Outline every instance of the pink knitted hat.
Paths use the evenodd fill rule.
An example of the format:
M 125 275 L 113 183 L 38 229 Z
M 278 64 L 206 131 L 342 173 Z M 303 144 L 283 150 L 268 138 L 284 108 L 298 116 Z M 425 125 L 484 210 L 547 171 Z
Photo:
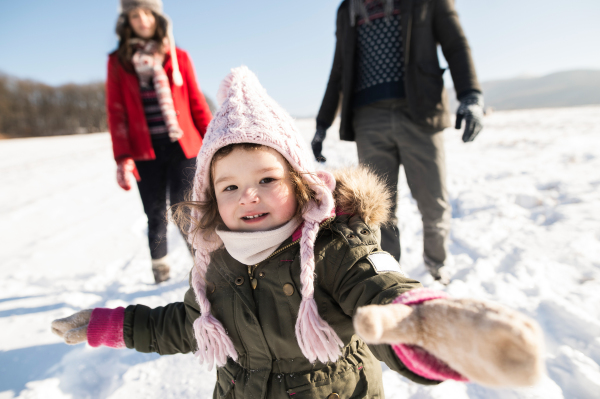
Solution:
M 314 245 L 320 222 L 330 216 L 334 206 L 332 192 L 335 187 L 335 180 L 331 174 L 323 171 L 315 172 L 310 155 L 297 131 L 292 119 L 266 92 L 255 75 L 245 66 L 232 69 L 221 84 L 216 97 L 221 106 L 208 127 L 198 158 L 193 190 L 193 201 L 204 201 L 206 190 L 210 183 L 210 165 L 215 152 L 227 145 L 239 143 L 251 143 L 264 145 L 274 149 L 284 156 L 293 168 L 302 174 L 304 180 L 317 194 L 318 205 L 312 200 L 301 213 L 304 221 L 300 243 L 301 251 L 301 290 L 302 300 L 295 328 L 298 343 L 304 355 L 312 362 L 319 360 L 323 362 L 334 361 L 340 356 L 343 344 L 333 329 L 319 316 L 314 297 Z M 224 244 L 214 232 L 207 238 L 201 233 L 189 236 L 189 240 L 196 250 L 195 265 L 192 271 L 192 284 L 200 310 L 201 315 L 194 323 L 195 335 L 199 348 L 196 354 L 202 363 L 207 362 L 210 369 L 215 361 L 218 366 L 224 366 L 228 356 L 236 361 L 237 355 L 232 342 L 222 325 L 211 313 L 211 305 L 206 297 L 205 276 L 210 259 L 210 253 Z M 191 214 L 196 221 L 203 215 L 197 209 Z

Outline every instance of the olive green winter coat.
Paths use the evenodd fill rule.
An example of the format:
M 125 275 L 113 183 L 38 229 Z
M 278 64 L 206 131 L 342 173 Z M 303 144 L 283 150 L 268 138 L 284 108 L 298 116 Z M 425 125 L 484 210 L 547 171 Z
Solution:
M 409 279 L 400 271 L 383 271 L 376 268 L 378 263 L 369 258 L 370 254 L 381 251 L 378 242 L 378 226 L 388 207 L 385 190 L 372 176 L 356 170 L 338 178 L 336 203 L 355 215 L 339 215 L 323 222 L 315 244 L 315 298 L 320 314 L 334 329 L 344 344 L 343 355 L 336 363 L 310 363 L 303 355 L 296 340 L 295 327 L 301 296 L 299 240 L 292 242 L 291 236 L 267 259 L 259 263 L 253 275 L 259 282 L 252 290 L 247 267 L 234 259 L 223 249 L 213 252 L 206 277 L 208 294 L 213 314 L 226 328 L 238 354 L 237 363 L 230 359 L 225 366 L 218 369 L 214 398 L 326 398 L 333 394 L 332 398 L 373 398 L 384 397 L 379 359 L 390 368 L 418 383 L 433 384 L 438 382 L 425 379 L 407 370 L 388 345 L 367 345 L 354 334 L 352 316 L 360 306 L 389 303 L 399 295 L 421 285 L 417 281 Z M 127 307 L 125 316 L 124 335 L 126 346 L 142 352 L 157 352 L 161 354 L 187 353 L 197 350 L 192 324 L 199 315 L 199 308 L 190 287 L 183 301 L 154 309 L 140 305 Z

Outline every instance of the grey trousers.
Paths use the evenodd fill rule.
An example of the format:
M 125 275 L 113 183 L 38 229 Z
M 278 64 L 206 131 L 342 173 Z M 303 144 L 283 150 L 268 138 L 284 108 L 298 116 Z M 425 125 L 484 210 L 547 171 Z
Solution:
M 389 99 L 355 109 L 353 122 L 358 153 L 359 162 L 370 167 L 383 178 L 393 195 L 392 224 L 381 229 L 382 248 L 399 260 L 401 251 L 396 213 L 399 167 L 403 164 L 409 188 L 422 216 L 424 243 L 424 255 L 437 263 L 444 263 L 447 253 L 447 240 L 450 226 L 451 212 L 446 185 L 445 166 L 445 156 L 442 132 L 431 132 L 410 120 L 406 99 Z

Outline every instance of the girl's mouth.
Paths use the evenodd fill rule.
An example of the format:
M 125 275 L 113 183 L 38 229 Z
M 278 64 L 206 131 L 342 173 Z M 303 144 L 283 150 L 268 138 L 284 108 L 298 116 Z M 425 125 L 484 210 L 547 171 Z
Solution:
M 267 213 L 263 213 L 259 214 L 247 216 L 242 217 L 242 220 L 247 221 L 257 221 L 262 220 L 269 214 Z

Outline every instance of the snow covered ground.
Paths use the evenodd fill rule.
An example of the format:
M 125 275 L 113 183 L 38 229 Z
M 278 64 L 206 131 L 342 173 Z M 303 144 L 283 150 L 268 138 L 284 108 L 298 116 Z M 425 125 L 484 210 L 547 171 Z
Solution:
M 453 223 L 450 245 L 453 282 L 446 288 L 440 287 L 426 274 L 422 261 L 422 230 L 419 215 L 404 179 L 401 183 L 399 214 L 404 270 L 427 285 L 447 290 L 453 296 L 495 300 L 534 317 L 543 327 L 546 339 L 548 376 L 535 388 L 496 391 L 473 384 L 447 382 L 432 388 L 416 385 L 388 370 L 384 371 L 385 387 L 388 398 L 598 398 L 600 392 L 600 106 L 576 108 L 498 112 L 486 117 L 486 129 L 474 143 L 464 145 L 457 130 L 446 131 L 448 182 L 453 210 Z M 146 238 L 146 221 L 137 191 L 125 192 L 117 187 L 108 134 L 0 141 L 0 399 L 23 398 L 211 398 L 215 375 L 200 368 L 192 355 L 160 356 L 129 351 L 66 345 L 50 333 L 49 322 L 84 308 L 113 307 L 135 303 L 157 306 L 182 299 L 192 261 L 176 229 L 169 229 L 169 243 L 174 264 L 173 279 L 159 286 L 153 284 Z M 338 142 L 335 125 L 324 144 L 330 168 L 357 162 L 354 143 Z M 313 136 L 314 120 L 298 120 L 298 124 L 307 141 Z

